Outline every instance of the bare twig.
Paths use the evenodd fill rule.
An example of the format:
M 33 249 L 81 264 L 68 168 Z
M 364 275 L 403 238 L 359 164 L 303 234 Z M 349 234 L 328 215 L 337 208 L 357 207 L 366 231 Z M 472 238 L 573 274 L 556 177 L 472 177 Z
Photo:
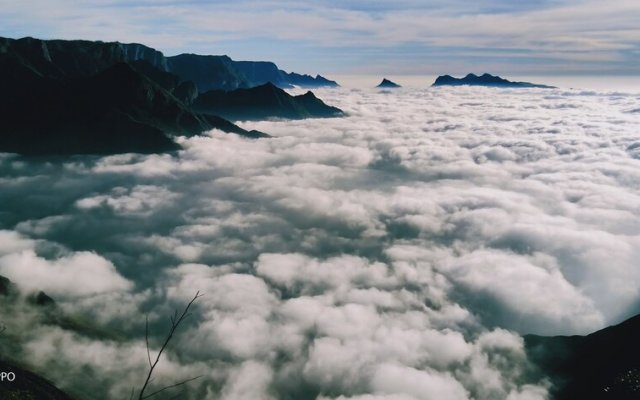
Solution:
M 146 396 L 145 391 L 153 379 L 152 376 L 154 371 L 160 360 L 162 353 L 164 352 L 172 338 L 176 330 L 186 318 L 190 316 L 189 310 L 195 301 L 202 296 L 199 291 L 186 306 L 182 313 L 178 316 L 178 310 L 174 310 L 174 315 L 170 317 L 171 325 L 169 332 L 162 345 L 154 361 L 151 361 L 148 338 L 148 318 L 147 320 L 145 336 L 147 348 L 147 353 L 150 367 L 146 378 L 138 396 L 138 400 L 144 400 L 156 395 L 166 390 L 180 386 L 199 378 L 199 377 L 189 379 L 163 388 Z
M 1 335 L 6 331 L 7 327 L 4 325 L 0 325 L 0 335 Z
M 151 369 L 152 365 L 152 364 L 150 352 L 149 339 L 148 332 L 149 334 L 148 319 L 148 315 L 146 316 L 145 333 L 145 337 L 146 347 L 148 359 L 149 366 Z

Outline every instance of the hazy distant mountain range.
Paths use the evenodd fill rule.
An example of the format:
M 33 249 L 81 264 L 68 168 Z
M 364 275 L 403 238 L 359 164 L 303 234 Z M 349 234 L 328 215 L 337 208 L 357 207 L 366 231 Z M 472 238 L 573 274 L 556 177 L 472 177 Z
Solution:
M 551 86 L 543 85 L 526 82 L 515 82 L 496 76 L 486 73 L 480 76 L 471 73 L 462 78 L 456 78 L 449 75 L 443 75 L 438 77 L 435 81 L 432 86 L 464 86 L 462 85 L 475 86 L 502 87 L 538 88 L 554 88 Z
M 80 153 L 109 154 L 127 152 L 160 152 L 178 149 L 172 135 L 195 135 L 213 128 L 254 138 L 269 136 L 261 132 L 245 130 L 222 118 L 215 109 L 207 109 L 200 100 L 197 112 L 191 106 L 207 90 L 235 90 L 273 82 L 272 97 L 263 97 L 259 106 L 252 101 L 244 107 L 241 102 L 234 105 L 246 109 L 241 117 L 249 119 L 276 117 L 299 118 L 338 116 L 343 114 L 337 108 L 327 106 L 313 95 L 291 96 L 276 86 L 334 86 L 338 84 L 324 78 L 283 72 L 270 62 L 236 62 L 225 56 L 204 56 L 189 54 L 166 57 L 159 51 L 140 44 L 107 43 L 103 42 L 0 38 L 0 85 L 3 89 L 0 98 L 0 151 L 28 154 L 76 154 Z

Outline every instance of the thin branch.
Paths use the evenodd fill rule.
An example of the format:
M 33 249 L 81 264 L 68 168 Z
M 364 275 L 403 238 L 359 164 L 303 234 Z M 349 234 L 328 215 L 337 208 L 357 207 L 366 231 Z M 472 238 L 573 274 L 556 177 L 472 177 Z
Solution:
M 146 347 L 148 359 L 149 366 L 150 368 L 152 367 L 152 363 L 151 359 L 149 341 L 149 337 L 148 332 L 149 334 L 148 319 L 148 315 L 146 316 L 145 333 L 145 337 Z
M 189 310 L 195 301 L 202 296 L 199 291 L 186 306 L 182 313 L 178 317 L 178 310 L 175 310 L 174 315 L 171 319 L 171 327 L 167 336 L 159 351 L 155 360 L 150 366 L 149 371 L 138 397 L 138 400 L 148 399 L 150 395 L 145 396 L 144 393 L 152 379 L 152 376 L 155 369 L 160 360 L 162 353 L 164 352 L 172 338 L 176 330 L 184 320 L 186 318 L 190 315 Z M 177 385 L 173 385 L 166 388 L 174 387 Z M 149 350 L 148 343 L 147 344 L 147 350 Z M 165 390 L 165 387 L 161 390 Z
M 198 377 L 191 378 L 163 388 L 143 397 L 143 399 L 147 399 L 152 397 L 166 390 L 181 386 L 185 384 L 198 379 L 202 377 L 203 376 L 196 376 Z

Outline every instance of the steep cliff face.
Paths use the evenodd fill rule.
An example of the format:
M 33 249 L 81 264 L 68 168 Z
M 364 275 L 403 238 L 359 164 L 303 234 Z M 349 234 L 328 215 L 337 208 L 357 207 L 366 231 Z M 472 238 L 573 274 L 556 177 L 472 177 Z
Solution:
M 144 61 L 158 70 L 176 75 L 180 82 L 192 81 L 201 93 L 211 90 L 232 90 L 257 86 L 270 82 L 279 87 L 289 88 L 294 85 L 305 87 L 334 87 L 338 84 L 320 76 L 301 75 L 282 71 L 273 62 L 251 61 L 235 61 L 227 56 L 185 54 L 169 57 L 164 56 L 162 52 L 141 44 L 76 40 L 42 40 L 29 37 L 15 40 L 0 37 L 0 54 L 11 54 L 32 66 L 36 70 L 49 77 L 65 78 L 94 75 L 117 63 L 126 62 L 131 63 Z
M 31 38 L 24 38 L 16 40 L 5 39 L 5 45 L 0 49 L 0 53 L 13 57 L 30 66 L 44 76 L 56 78 L 64 78 L 80 76 L 89 76 L 100 72 L 113 64 L 126 61 L 126 56 L 122 45 L 115 43 L 108 43 L 77 40 L 73 41 L 51 40 L 47 41 Z
M 228 56 L 205 56 L 193 54 L 183 54 L 166 58 L 169 67 L 169 71 L 178 76 L 184 81 L 189 81 L 194 82 L 200 93 L 210 90 L 218 89 L 231 90 L 239 88 L 250 87 L 251 83 L 245 76 L 234 68 L 233 62 Z
M 149 47 L 139 44 L 124 44 L 116 42 L 108 42 L 77 40 L 43 40 L 27 37 L 19 39 L 0 38 L 0 54 L 9 55 L 32 67 L 43 75 L 50 77 L 63 78 L 94 75 L 117 63 L 126 62 L 145 61 L 162 71 L 169 72 L 166 59 L 162 53 Z
M 259 86 L 268 83 L 270 83 L 281 88 L 289 88 L 293 86 L 288 80 L 287 76 L 283 71 L 279 70 L 275 63 L 269 62 L 237 61 L 233 63 L 237 70 L 245 76 L 252 86 Z
M 127 61 L 133 61 L 142 60 L 147 62 L 162 71 L 169 72 L 170 70 L 167 60 L 163 53 L 159 51 L 141 44 L 134 43 L 130 44 L 120 44 L 122 48 Z

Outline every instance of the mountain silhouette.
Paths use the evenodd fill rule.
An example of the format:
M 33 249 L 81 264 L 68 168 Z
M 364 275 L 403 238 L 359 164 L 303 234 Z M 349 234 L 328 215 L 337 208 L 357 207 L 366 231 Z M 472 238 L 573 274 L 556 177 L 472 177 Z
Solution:
M 91 75 L 96 69 L 69 64 L 69 68 L 59 68 L 45 58 L 27 58 L 20 54 L 6 52 L 0 54 L 0 84 L 3 89 L 0 95 L 0 151 L 32 155 L 91 154 L 111 154 L 127 152 L 152 153 L 176 150 L 180 147 L 172 140 L 171 135 L 195 135 L 214 128 L 251 137 L 266 136 L 258 132 L 248 132 L 219 117 L 198 115 L 169 91 L 136 70 L 134 66 L 121 62 L 112 65 L 98 73 Z
M 515 82 L 496 76 L 486 73 L 480 76 L 471 73 L 462 78 L 457 78 L 447 75 L 439 76 L 431 86 L 464 86 L 462 85 L 475 86 L 502 87 L 536 88 L 554 88 L 551 86 L 543 85 L 526 82 Z
M 218 115 L 233 120 L 252 120 L 270 118 L 283 118 L 292 119 L 337 117 L 345 115 L 340 109 L 327 105 L 309 91 L 302 95 L 292 96 L 270 82 L 257 87 L 246 89 L 239 89 L 232 91 L 214 90 L 203 93 L 195 100 L 193 106 L 195 110 L 202 113 Z
M 192 136 L 213 128 L 253 138 L 269 136 L 257 131 L 247 131 L 222 118 L 210 107 L 200 114 L 192 106 L 204 89 L 233 89 L 265 86 L 264 80 L 275 79 L 281 86 L 303 85 L 332 86 L 338 85 L 322 77 L 286 73 L 270 62 L 236 62 L 225 56 L 204 56 L 192 54 L 165 57 L 161 52 L 141 44 L 79 40 L 41 40 L 28 37 L 20 39 L 0 38 L 0 132 L 0 151 L 32 155 L 87 154 L 111 154 L 127 152 L 154 153 L 180 149 L 172 138 L 177 135 Z M 294 97 L 281 90 L 255 89 L 255 99 L 243 100 L 235 94 L 222 95 L 230 104 L 215 106 L 222 112 L 254 119 L 264 117 L 300 118 L 341 115 L 341 111 L 325 104 L 310 93 Z
M 377 85 L 376 88 L 400 88 L 401 86 L 396 83 L 389 80 L 385 78 L 384 77 L 380 84 Z

